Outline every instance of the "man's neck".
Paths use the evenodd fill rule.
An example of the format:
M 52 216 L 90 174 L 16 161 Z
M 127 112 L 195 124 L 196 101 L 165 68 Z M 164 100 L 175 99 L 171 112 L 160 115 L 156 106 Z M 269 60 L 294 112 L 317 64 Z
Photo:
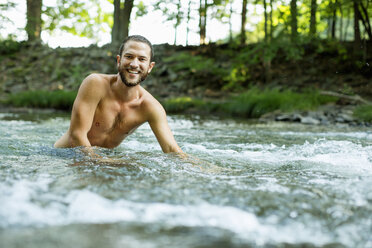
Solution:
M 140 86 L 139 84 L 135 86 L 130 87 L 125 85 L 122 81 L 119 75 L 117 75 L 117 79 L 114 85 L 114 89 L 113 89 L 116 96 L 119 100 L 125 102 L 129 102 L 138 99 L 140 96 Z

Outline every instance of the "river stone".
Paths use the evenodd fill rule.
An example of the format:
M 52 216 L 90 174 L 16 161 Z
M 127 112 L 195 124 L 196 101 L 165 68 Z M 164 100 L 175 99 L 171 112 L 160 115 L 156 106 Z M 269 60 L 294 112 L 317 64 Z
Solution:
M 320 124 L 320 121 L 319 120 L 309 116 L 305 116 L 307 117 L 302 117 L 300 121 L 303 124 L 307 124 L 316 125 Z
M 275 119 L 277 121 L 292 121 L 292 115 L 287 114 L 283 114 L 283 115 L 276 116 Z
M 344 120 L 341 122 L 350 122 L 354 121 L 354 118 L 350 115 L 343 113 L 341 113 L 341 115 L 340 113 L 336 119 L 340 119 Z

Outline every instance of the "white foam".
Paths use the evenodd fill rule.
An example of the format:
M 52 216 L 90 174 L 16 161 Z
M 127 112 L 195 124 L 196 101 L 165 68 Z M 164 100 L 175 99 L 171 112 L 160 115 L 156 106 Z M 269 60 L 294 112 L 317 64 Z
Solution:
M 33 202 L 33 200 L 38 194 L 41 191 L 45 192 L 51 179 L 40 177 L 37 183 L 26 180 L 20 180 L 16 182 L 11 186 L 4 184 L 0 184 L 0 193 L 1 191 L 0 200 L 0 226 L 3 227 L 18 225 L 24 226 L 33 225 L 43 225 L 48 224 L 50 225 L 61 224 L 60 204 L 54 202 L 53 207 L 45 208 Z
M 290 163 L 303 161 L 313 163 L 314 166 L 322 165 L 332 166 L 336 170 L 338 169 L 349 170 L 355 173 L 359 173 L 363 172 L 372 173 L 372 146 L 364 146 L 348 141 L 337 141 L 321 139 L 313 143 L 306 142 L 302 145 L 280 146 L 280 147 L 273 144 L 257 144 L 253 143 L 249 144 L 226 145 L 204 143 L 198 144 L 185 144 L 186 151 L 192 153 L 203 153 L 215 158 L 223 160 L 231 160 L 243 162 L 256 163 L 271 164 L 275 166 L 279 166 Z
M 133 202 L 122 199 L 116 200 L 110 200 L 86 190 L 70 192 L 64 199 L 53 196 L 53 200 L 43 207 L 33 202 L 31 197 L 37 193 L 31 189 L 40 190 L 48 184 L 48 179 L 43 182 L 32 183 L 27 181 L 20 181 L 11 187 L 5 188 L 2 184 L 0 189 L 10 192 L 5 196 L 1 196 L 3 204 L 0 208 L 0 227 L 20 226 L 66 225 L 76 223 L 107 223 L 124 222 L 159 223 L 168 227 L 182 226 L 193 227 L 210 227 L 221 228 L 233 232 L 241 238 L 250 240 L 259 244 L 269 242 L 310 242 L 318 244 L 329 242 L 330 238 L 315 230 L 307 228 L 300 223 L 294 222 L 284 226 L 261 224 L 255 215 L 235 207 L 214 205 L 207 203 L 201 203 L 197 205 L 176 205 L 164 203 L 149 203 Z M 293 235 L 293 230 L 301 230 L 297 235 Z
M 289 131 L 291 132 L 278 132 L 277 134 L 284 136 L 296 136 L 315 137 L 345 137 L 361 139 L 372 140 L 372 133 L 368 132 L 293 132 Z

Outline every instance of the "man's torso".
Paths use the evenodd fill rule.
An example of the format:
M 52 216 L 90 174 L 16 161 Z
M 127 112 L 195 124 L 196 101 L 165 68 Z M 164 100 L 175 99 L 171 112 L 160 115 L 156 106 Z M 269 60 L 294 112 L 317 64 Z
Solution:
M 143 108 L 143 103 L 151 98 L 151 95 L 147 93 L 147 91 L 140 87 L 140 94 L 137 98 L 129 102 L 120 101 L 115 95 L 113 91 L 113 81 L 112 79 L 113 75 L 102 75 L 102 83 L 105 83 L 106 92 L 99 102 L 95 111 L 91 127 L 87 134 L 88 140 L 92 146 L 97 146 L 111 148 L 118 146 L 127 136 L 133 132 L 142 124 L 147 121 Z M 54 145 L 57 147 L 71 147 L 69 140 L 69 131 Z
M 92 146 L 99 146 L 111 148 L 117 146 L 130 134 L 138 127 L 146 121 L 146 120 L 141 111 L 141 104 L 143 99 L 139 98 L 129 103 L 123 103 L 109 97 L 105 97 L 100 102 L 95 112 L 93 122 L 88 134 L 88 138 Z

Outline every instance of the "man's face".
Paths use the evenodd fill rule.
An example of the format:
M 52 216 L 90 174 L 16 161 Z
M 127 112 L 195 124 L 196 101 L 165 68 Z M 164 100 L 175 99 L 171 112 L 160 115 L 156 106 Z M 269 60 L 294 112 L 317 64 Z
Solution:
M 151 49 L 146 43 L 129 40 L 125 45 L 121 57 L 118 54 L 117 61 L 118 71 L 122 81 L 126 86 L 131 87 L 138 85 L 141 82 L 145 80 L 147 76 L 151 71 L 155 63 L 150 61 Z

